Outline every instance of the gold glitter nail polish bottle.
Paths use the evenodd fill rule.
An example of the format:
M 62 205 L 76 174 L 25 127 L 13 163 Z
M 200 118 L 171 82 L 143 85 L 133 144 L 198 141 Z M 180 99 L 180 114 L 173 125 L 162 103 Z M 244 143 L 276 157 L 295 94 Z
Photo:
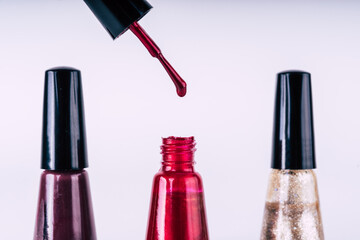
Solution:
M 312 108 L 311 85 L 310 74 L 306 72 L 296 71 L 280 72 L 277 77 L 277 86 L 275 104 L 273 142 L 273 148 L 271 170 L 264 214 L 261 236 L 261 240 L 323 240 L 324 238 L 319 203 L 317 184 L 315 173 L 312 169 L 316 169 L 313 125 Z

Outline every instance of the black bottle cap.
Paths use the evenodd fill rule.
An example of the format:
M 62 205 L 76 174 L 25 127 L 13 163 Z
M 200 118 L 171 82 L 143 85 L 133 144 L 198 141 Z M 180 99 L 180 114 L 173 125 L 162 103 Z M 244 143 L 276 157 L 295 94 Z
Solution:
M 277 76 L 277 85 L 275 101 L 273 139 L 272 168 L 277 169 L 316 169 L 315 156 L 313 121 L 311 85 L 311 78 L 310 73 L 299 71 L 280 72 Z
M 45 74 L 44 102 L 43 111 L 42 153 L 42 159 L 41 168 L 49 170 L 79 170 L 88 167 L 85 122 L 81 79 L 81 75 L 80 71 L 73 68 L 63 67 L 48 69 Z
M 84 0 L 85 2 L 95 15 L 111 36 L 114 39 L 126 31 L 132 23 L 139 20 L 149 12 L 152 7 L 146 0 Z

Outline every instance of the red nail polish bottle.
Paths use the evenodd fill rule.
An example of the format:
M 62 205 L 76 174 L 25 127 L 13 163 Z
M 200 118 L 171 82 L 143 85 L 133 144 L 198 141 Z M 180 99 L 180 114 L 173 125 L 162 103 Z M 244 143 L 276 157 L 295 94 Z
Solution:
M 208 240 L 208 236 L 203 189 L 201 177 L 194 169 L 194 160 L 195 142 L 193 137 L 184 138 L 178 137 L 169 137 L 163 139 L 162 151 L 163 159 L 161 168 L 154 178 L 147 234 L 147 240 Z

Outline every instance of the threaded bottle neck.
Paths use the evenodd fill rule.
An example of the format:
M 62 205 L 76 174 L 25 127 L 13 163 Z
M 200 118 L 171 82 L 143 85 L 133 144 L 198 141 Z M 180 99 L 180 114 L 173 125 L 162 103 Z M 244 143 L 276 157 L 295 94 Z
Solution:
M 161 152 L 163 156 L 163 160 L 162 164 L 163 166 L 163 170 L 175 171 L 180 170 L 193 170 L 194 158 L 195 147 L 196 143 L 195 142 L 194 137 L 174 137 L 172 136 L 167 138 L 163 138 L 163 144 L 161 147 Z

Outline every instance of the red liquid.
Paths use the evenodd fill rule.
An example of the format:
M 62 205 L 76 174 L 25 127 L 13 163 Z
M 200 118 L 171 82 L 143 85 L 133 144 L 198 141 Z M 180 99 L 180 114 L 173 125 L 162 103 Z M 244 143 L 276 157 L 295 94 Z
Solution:
M 208 240 L 208 237 L 202 181 L 200 175 L 194 171 L 193 163 L 194 142 L 194 138 L 169 138 L 164 139 L 163 152 L 163 166 L 159 173 L 155 175 L 154 179 L 147 235 L 147 240 Z
M 162 54 L 160 49 L 156 44 L 145 31 L 137 22 L 134 22 L 131 26 L 130 24 L 130 29 L 139 39 L 148 50 L 151 55 L 159 60 L 169 75 L 175 85 L 177 92 L 178 96 L 182 97 L 186 95 L 186 83 L 175 70 L 165 58 Z
M 44 171 L 41 177 L 39 198 L 34 238 L 34 240 L 96 240 L 96 235 L 89 184 L 87 171 Z

